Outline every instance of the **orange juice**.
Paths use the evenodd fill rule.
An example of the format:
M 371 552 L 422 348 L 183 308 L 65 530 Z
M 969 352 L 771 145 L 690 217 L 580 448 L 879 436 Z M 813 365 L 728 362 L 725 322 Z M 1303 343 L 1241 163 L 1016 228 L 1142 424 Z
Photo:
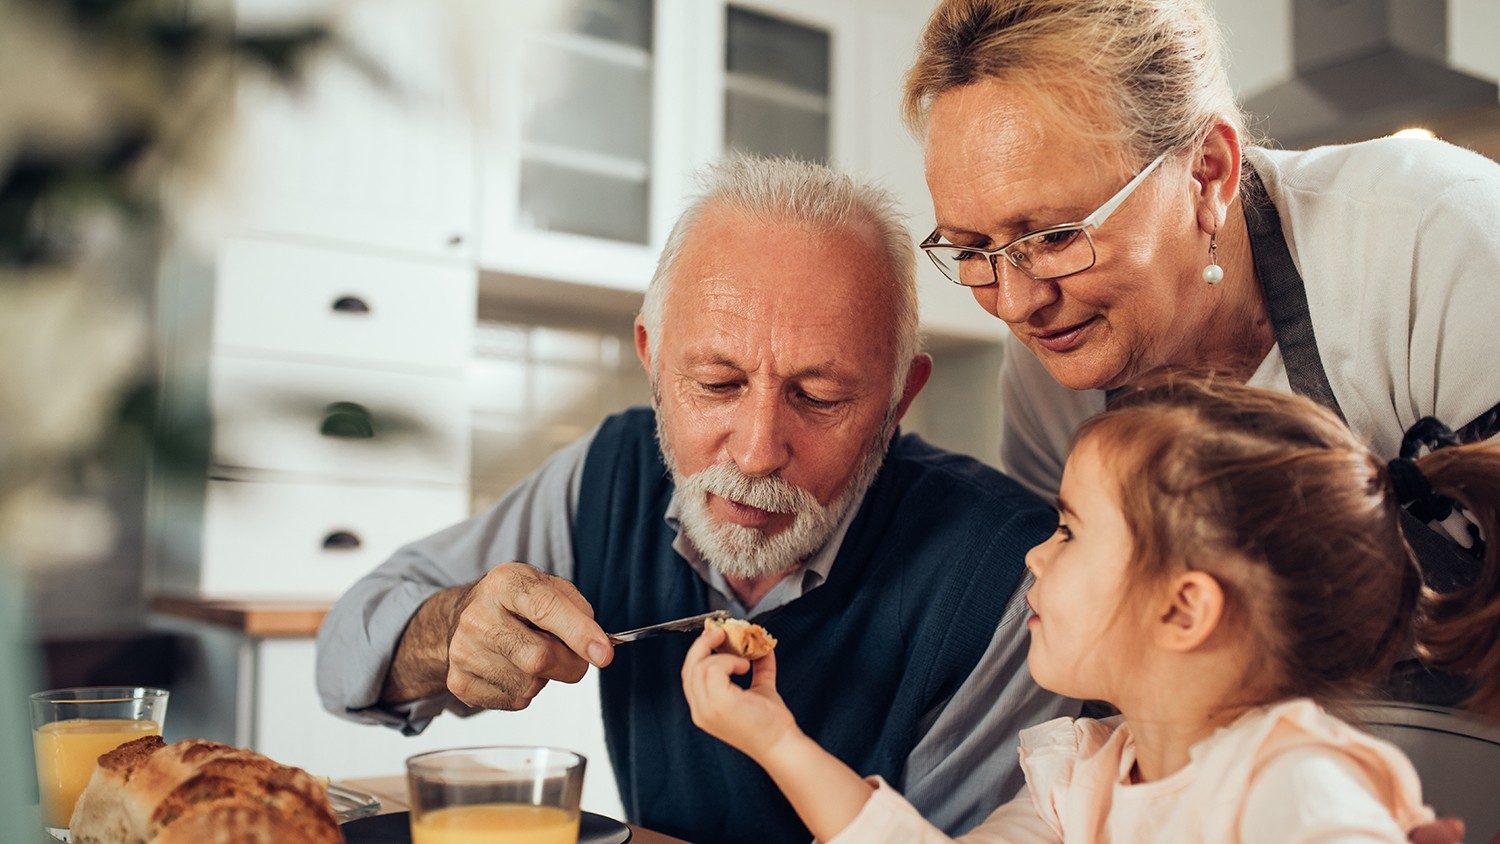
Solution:
M 446 807 L 423 813 L 420 819 L 412 822 L 412 844 L 577 844 L 579 832 L 579 815 L 556 807 L 513 804 L 478 804 Z
M 68 828 L 74 806 L 97 766 L 97 758 L 126 742 L 148 735 L 160 735 L 161 729 L 157 722 L 141 720 L 80 718 L 53 722 L 34 730 L 33 737 L 42 809 L 46 825 L 55 828 Z

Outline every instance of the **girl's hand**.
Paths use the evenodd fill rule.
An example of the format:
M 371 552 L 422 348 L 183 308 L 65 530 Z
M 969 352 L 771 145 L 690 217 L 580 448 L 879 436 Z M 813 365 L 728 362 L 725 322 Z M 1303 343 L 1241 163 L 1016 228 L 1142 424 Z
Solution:
M 775 688 L 775 652 L 755 662 L 750 688 L 742 690 L 730 678 L 751 671 L 753 665 L 742 657 L 712 652 L 726 639 L 723 629 L 706 630 L 688 651 L 681 675 L 694 724 L 752 758 L 767 772 L 818 840 L 831 840 L 852 823 L 874 791 L 858 774 L 802 733 Z
M 775 689 L 775 652 L 753 663 L 754 674 L 748 691 L 734 684 L 730 678 L 751 671 L 752 665 L 747 659 L 730 654 L 712 652 L 726 639 L 723 629 L 706 630 L 688 651 L 682 670 L 683 687 L 695 725 L 759 762 L 782 740 L 800 734 L 793 716 Z

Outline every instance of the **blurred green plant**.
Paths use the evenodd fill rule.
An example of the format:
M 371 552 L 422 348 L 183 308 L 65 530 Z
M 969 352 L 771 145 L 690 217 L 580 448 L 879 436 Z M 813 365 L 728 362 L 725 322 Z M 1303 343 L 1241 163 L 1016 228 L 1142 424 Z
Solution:
M 98 561 L 110 552 L 115 527 L 108 500 L 111 476 L 140 466 L 149 454 L 160 468 L 192 466 L 206 451 L 207 423 L 165 430 L 153 419 L 158 405 L 150 363 L 151 303 L 167 217 L 162 199 L 167 181 L 211 172 L 220 134 L 232 112 L 233 74 L 251 71 L 295 87 L 313 54 L 339 45 L 327 27 L 311 24 L 276 31 L 244 32 L 226 16 L 194 11 L 203 4 L 146 0 L 0 0 L 0 690 L 0 824 L 9 831 L 36 827 L 25 806 L 34 800 L 22 691 L 39 683 L 22 594 L 27 572 L 53 563 Z
M 189 3 L 150 0 L 12 0 L 2 13 L 7 76 L 13 85 L 70 86 L 47 103 L 11 91 L 6 103 L 23 107 L 21 115 L 8 114 L 0 146 L 5 156 L 0 175 L 0 265 L 9 269 L 64 264 L 78 260 L 83 238 L 78 226 L 99 210 L 149 221 L 157 212 L 157 189 L 165 168 L 196 162 L 194 154 L 206 151 L 199 133 L 215 120 L 232 71 L 264 72 L 288 86 L 296 86 L 308 59 L 318 50 L 335 44 L 327 26 L 305 25 L 284 31 L 247 33 L 237 30 L 226 17 L 213 18 L 192 11 Z M 89 114 L 60 128 L 78 98 L 91 99 Z M 72 73 L 73 79 L 40 79 L 50 68 Z
M 256 73 L 296 90 L 315 56 L 332 51 L 383 84 L 380 68 L 318 21 L 248 31 L 229 17 L 229 4 L 152 0 L 0 0 L 0 560 L 27 566 L 97 558 L 110 550 L 112 520 L 99 490 L 113 468 L 148 451 L 159 471 L 194 471 L 206 456 L 208 424 L 156 425 L 156 383 L 150 363 L 153 290 L 169 221 L 164 195 L 211 179 L 233 108 L 234 79 Z

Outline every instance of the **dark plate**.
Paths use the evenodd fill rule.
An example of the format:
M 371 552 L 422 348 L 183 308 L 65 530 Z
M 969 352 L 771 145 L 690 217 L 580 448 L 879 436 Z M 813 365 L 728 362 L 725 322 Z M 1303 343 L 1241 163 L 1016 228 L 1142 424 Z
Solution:
M 409 812 L 399 812 L 354 820 L 341 825 L 348 844 L 411 844 Z M 631 830 L 619 821 L 589 812 L 581 812 L 579 844 L 625 844 L 632 839 Z

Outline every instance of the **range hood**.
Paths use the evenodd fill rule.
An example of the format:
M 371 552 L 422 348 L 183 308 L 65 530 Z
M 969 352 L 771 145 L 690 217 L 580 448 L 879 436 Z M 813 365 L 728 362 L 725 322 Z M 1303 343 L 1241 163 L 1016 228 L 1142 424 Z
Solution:
M 1244 103 L 1254 134 L 1268 136 L 1277 146 L 1299 148 L 1378 137 L 1407 126 L 1433 126 L 1452 122 L 1456 114 L 1464 120 L 1487 122 L 1500 115 L 1500 88 L 1492 81 L 1478 78 L 1448 66 L 1448 5 L 1446 0 L 1292 0 L 1294 78 L 1249 97 Z

